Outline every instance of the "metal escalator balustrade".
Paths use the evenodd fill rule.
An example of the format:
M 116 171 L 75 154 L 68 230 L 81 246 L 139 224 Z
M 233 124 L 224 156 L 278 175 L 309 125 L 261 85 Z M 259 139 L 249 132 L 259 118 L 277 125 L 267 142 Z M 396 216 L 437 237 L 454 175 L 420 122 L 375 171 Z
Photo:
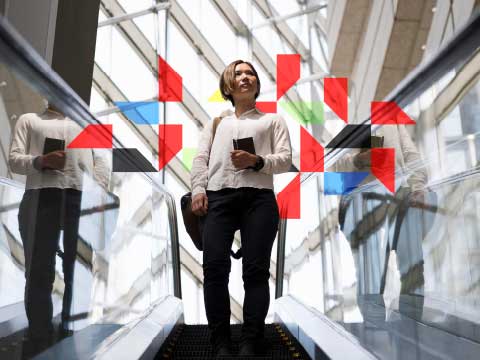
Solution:
M 365 358 L 396 359 L 477 359 L 480 351 L 480 326 L 478 294 L 480 280 L 479 245 L 479 170 L 480 146 L 478 114 L 480 99 L 480 19 L 478 12 L 435 56 L 412 71 L 385 100 L 395 101 L 416 124 L 411 126 L 395 125 L 371 125 L 371 135 L 382 135 L 385 140 L 384 147 L 395 149 L 395 192 L 388 191 L 382 183 L 376 180 L 363 183 L 353 191 L 340 195 L 325 195 L 323 174 L 302 174 L 302 193 L 301 214 L 315 214 L 317 218 L 306 225 L 289 220 L 286 228 L 284 273 L 276 276 L 283 284 L 283 295 L 290 294 L 322 315 L 330 329 L 358 348 L 359 352 L 341 351 L 330 337 L 317 336 L 310 321 L 302 320 L 300 325 L 331 358 L 358 358 L 361 348 Z M 352 160 L 359 149 L 337 149 L 325 152 L 325 167 L 332 171 L 353 171 Z M 352 138 L 345 138 L 345 146 Z M 348 170 L 337 170 L 340 165 Z M 369 118 L 363 124 L 371 124 Z

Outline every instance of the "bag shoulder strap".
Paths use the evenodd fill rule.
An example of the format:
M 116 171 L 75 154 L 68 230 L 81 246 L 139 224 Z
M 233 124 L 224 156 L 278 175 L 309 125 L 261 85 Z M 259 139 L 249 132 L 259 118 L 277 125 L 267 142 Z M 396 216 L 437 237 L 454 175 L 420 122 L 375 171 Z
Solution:
M 223 118 L 233 114 L 234 113 L 230 110 L 224 110 L 219 116 L 214 118 L 213 128 L 212 145 L 215 137 L 216 131 L 219 125 Z
M 224 117 L 219 116 L 219 117 L 214 118 L 213 128 L 212 145 L 215 138 L 216 131 L 219 125 L 223 118 Z

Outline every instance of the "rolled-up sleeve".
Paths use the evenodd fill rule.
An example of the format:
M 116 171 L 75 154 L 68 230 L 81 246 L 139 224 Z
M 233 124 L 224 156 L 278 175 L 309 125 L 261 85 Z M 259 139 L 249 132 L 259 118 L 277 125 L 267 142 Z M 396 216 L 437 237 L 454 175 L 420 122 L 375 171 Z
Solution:
M 29 150 L 29 124 L 25 115 L 19 117 L 16 123 L 13 134 L 9 154 L 9 165 L 12 172 L 17 174 L 26 175 L 37 172 L 39 171 L 34 166 L 34 161 L 37 156 L 35 155 L 28 154 Z
M 202 132 L 198 146 L 198 150 L 196 155 L 193 160 L 191 172 L 191 184 L 192 196 L 201 193 L 205 194 L 208 182 L 208 165 L 212 141 L 213 121 L 209 121 L 205 126 Z
M 264 158 L 264 167 L 259 171 L 268 174 L 277 174 L 287 172 L 290 170 L 292 162 L 292 151 L 289 133 L 287 125 L 283 117 L 279 116 L 272 122 L 272 152 L 273 153 L 261 156 Z
M 416 147 L 406 129 L 404 125 L 398 125 L 399 134 L 402 153 L 406 167 L 410 170 L 411 174 L 407 181 L 413 191 L 424 190 L 425 186 L 428 181 L 428 175 L 421 157 Z

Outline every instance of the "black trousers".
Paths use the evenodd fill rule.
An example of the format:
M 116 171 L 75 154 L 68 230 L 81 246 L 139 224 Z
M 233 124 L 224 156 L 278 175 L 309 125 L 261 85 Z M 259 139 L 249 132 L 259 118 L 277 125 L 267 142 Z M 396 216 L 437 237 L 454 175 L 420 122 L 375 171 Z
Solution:
M 231 266 L 230 253 L 235 231 L 240 229 L 242 245 L 242 267 L 245 295 L 243 306 L 243 313 L 242 342 L 262 340 L 263 336 L 265 319 L 268 311 L 270 298 L 269 287 L 269 270 L 271 253 L 279 223 L 279 212 L 274 192 L 269 189 L 243 188 L 235 189 L 227 188 L 219 191 L 207 191 L 208 201 L 208 211 L 206 216 L 202 218 L 201 223 L 203 227 L 203 247 L 204 297 L 207 318 L 212 342 L 214 346 L 230 340 L 230 301 L 228 288 L 229 276 Z
M 27 317 L 29 321 L 29 330 L 32 336 L 46 336 L 53 330 L 52 325 L 53 306 L 51 296 L 55 275 L 55 258 L 59 240 L 60 232 L 63 228 L 63 245 L 64 249 L 63 268 L 65 287 L 62 310 L 62 321 L 66 321 L 70 315 L 73 292 L 73 280 L 77 246 L 82 191 L 73 189 L 45 188 L 25 191 L 20 205 L 18 217 L 20 233 L 24 249 L 25 261 L 25 305 Z

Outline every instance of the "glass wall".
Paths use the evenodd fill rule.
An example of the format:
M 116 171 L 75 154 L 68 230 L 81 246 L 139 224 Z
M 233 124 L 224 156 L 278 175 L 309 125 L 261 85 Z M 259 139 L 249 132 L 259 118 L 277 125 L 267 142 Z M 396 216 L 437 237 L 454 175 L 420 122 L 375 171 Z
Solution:
M 459 336 L 461 340 L 479 342 L 479 244 L 479 182 L 478 177 L 480 86 L 480 57 L 477 40 L 476 50 L 466 50 L 453 65 L 440 71 L 432 85 L 416 94 L 402 109 L 415 123 L 411 124 L 371 125 L 371 139 L 381 137 L 384 148 L 391 148 L 394 187 L 389 190 L 385 177 L 390 166 L 383 149 L 347 149 L 327 171 L 358 173 L 367 172 L 366 177 L 358 186 L 339 195 L 319 194 L 319 216 L 313 215 L 309 231 L 298 238 L 300 232 L 293 221 L 288 221 L 285 272 L 286 292 L 324 313 L 357 337 L 361 343 L 381 357 L 394 356 L 396 350 L 408 348 L 405 341 L 420 347 L 424 343 L 445 337 L 445 344 L 451 341 L 449 336 Z M 319 183 L 321 190 L 324 174 L 307 178 L 302 184 L 302 192 Z M 302 195 L 302 220 L 313 214 L 310 204 Z M 395 349 L 383 349 L 380 340 L 389 342 Z M 422 324 L 443 332 L 420 330 Z M 464 350 L 451 348 L 447 353 Z
M 0 70 L 0 121 L 1 131 L 0 184 L 0 321 L 2 325 L 0 358 L 29 358 L 75 332 L 108 324 L 111 334 L 123 325 L 139 319 L 155 304 L 165 297 L 174 293 L 171 237 L 174 230 L 169 220 L 172 211 L 165 190 L 154 184 L 161 183 L 160 174 L 150 176 L 140 171 L 121 172 L 115 163 L 125 161 L 125 156 L 112 155 L 114 151 L 139 138 L 127 127 L 117 135 L 116 128 L 120 121 L 115 113 L 101 119 L 105 124 L 114 125 L 112 149 L 90 144 L 84 137 L 90 135 L 83 131 L 89 123 L 85 119 L 65 117 L 64 111 L 45 101 L 45 96 L 32 88 L 29 84 L 37 85 L 33 79 L 28 84 L 6 65 L 2 64 Z M 104 103 L 97 92 L 92 106 L 102 107 Z

